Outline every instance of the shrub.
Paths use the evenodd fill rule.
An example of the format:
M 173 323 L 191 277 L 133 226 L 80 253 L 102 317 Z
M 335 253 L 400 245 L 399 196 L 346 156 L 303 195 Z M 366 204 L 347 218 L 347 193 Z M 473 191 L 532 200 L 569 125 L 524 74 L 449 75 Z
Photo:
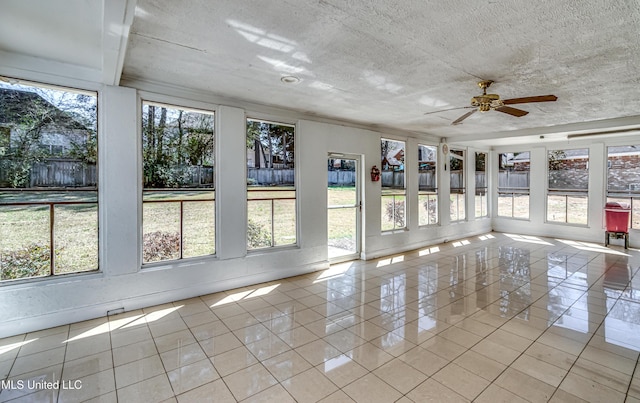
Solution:
M 49 245 L 38 243 L 31 243 L 17 250 L 10 251 L 3 253 L 0 259 L 0 280 L 16 279 L 48 275 L 50 272 L 50 249 Z M 56 250 L 56 257 L 60 256 L 60 250 Z
M 266 229 L 262 226 L 256 223 L 251 220 L 248 220 L 247 237 L 247 243 L 249 248 L 254 248 L 267 247 L 271 246 L 271 233 Z
M 172 259 L 178 259 L 180 255 L 180 237 L 179 233 L 173 233 L 158 231 L 149 233 L 143 235 L 143 262 L 151 262 Z
M 401 228 L 405 227 L 404 217 L 405 215 L 405 201 L 396 201 L 395 203 L 392 201 L 388 201 L 386 205 L 386 216 L 389 221 L 394 221 L 394 228 Z

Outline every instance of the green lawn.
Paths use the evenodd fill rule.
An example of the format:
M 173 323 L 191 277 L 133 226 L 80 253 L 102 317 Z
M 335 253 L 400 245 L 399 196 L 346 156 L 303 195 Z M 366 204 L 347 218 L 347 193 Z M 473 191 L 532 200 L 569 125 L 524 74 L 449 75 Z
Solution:
M 332 206 L 337 207 L 328 209 L 328 245 L 334 247 L 350 251 L 355 251 L 356 245 L 356 237 L 357 215 L 358 209 L 355 207 L 347 207 L 356 205 L 357 197 L 355 187 L 330 187 L 328 190 L 328 206 Z
M 180 211 L 182 202 L 183 232 L 183 257 L 190 257 L 215 254 L 215 192 L 211 190 L 197 191 L 145 191 L 143 211 L 143 235 L 158 232 L 173 234 L 179 239 L 180 229 Z M 63 273 L 92 270 L 98 268 L 98 217 L 96 192 L 46 192 L 46 199 L 58 202 L 89 202 L 89 204 L 54 205 L 54 233 L 56 257 L 56 273 Z M 253 188 L 248 193 L 248 217 L 254 227 L 270 241 L 272 232 L 275 246 L 296 244 L 296 192 L 290 188 Z M 49 245 L 50 209 L 49 205 L 0 206 L 0 254 L 4 260 L 8 255 L 33 244 Z M 357 201 L 355 187 L 334 187 L 328 189 L 328 205 L 342 207 L 328 210 L 328 229 L 329 245 L 348 250 L 355 247 L 357 209 L 353 207 Z M 382 230 L 400 228 L 398 222 L 394 223 L 387 214 L 387 204 L 392 205 L 395 197 L 396 215 L 404 205 L 405 199 L 403 192 L 391 190 L 382 193 Z M 499 197 L 498 207 L 502 214 L 511 215 L 514 198 L 516 216 L 528 215 L 528 196 L 514 197 Z M 435 195 L 420 195 L 420 224 L 425 225 L 434 221 L 436 217 Z M 0 202 L 10 202 L 43 200 L 43 192 L 0 192 Z M 570 198 L 569 213 L 573 221 L 582 218 L 572 216 L 580 211 L 586 211 L 586 198 Z M 559 220 L 564 218 L 564 204 L 551 199 L 547 210 Z M 432 209 L 428 212 L 422 205 L 432 198 Z M 49 266 L 48 253 L 40 259 L 46 259 L 45 265 Z M 272 209 L 275 222 L 271 223 Z M 177 252 L 170 257 L 178 258 Z
M 55 242 L 54 249 L 56 253 L 55 271 L 57 274 L 98 269 L 98 240 L 96 192 L 53 192 L 47 195 L 49 200 L 57 202 L 88 202 L 88 204 L 74 204 L 68 205 L 58 204 L 53 206 L 53 229 Z M 29 206 L 0 206 L 0 254 L 3 264 L 7 264 L 9 258 L 13 263 L 17 259 L 14 253 L 34 245 L 39 245 L 48 248 L 50 235 L 50 205 L 31 205 Z M 4 202 L 21 201 L 33 201 L 41 199 L 43 195 L 41 192 L 0 193 L 0 201 Z M 49 271 L 50 260 L 47 252 L 38 258 L 38 262 L 43 263 Z

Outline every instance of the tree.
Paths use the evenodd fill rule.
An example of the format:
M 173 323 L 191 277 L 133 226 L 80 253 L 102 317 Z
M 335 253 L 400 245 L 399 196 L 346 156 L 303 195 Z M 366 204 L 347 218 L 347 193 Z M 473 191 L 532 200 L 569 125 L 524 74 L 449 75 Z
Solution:
M 148 188 L 175 188 L 189 186 L 198 186 L 202 184 L 199 180 L 194 183 L 193 174 L 198 174 L 203 166 L 212 166 L 214 143 L 213 115 L 205 113 L 189 111 L 144 103 L 143 108 L 143 147 L 144 169 L 144 186 Z
M 33 165 L 53 155 L 51 150 L 43 148 L 43 137 L 63 139 L 70 145 L 69 154 L 75 152 L 84 157 L 85 162 L 94 164 L 97 159 L 96 116 L 96 96 L 66 91 L 41 88 L 17 84 L 0 84 L 0 120 L 9 127 L 9 135 L 8 148 L 3 155 L 3 167 L 7 181 L 6 185 L 12 187 L 29 187 Z
M 451 150 L 450 153 L 449 159 L 450 163 L 450 171 L 455 171 L 462 170 L 464 165 L 464 164 L 462 159 L 463 155 L 462 151 L 455 150 Z
M 486 163 L 486 158 L 487 154 L 485 153 L 476 153 L 475 168 L 476 171 L 485 171 Z
M 284 168 L 292 168 L 294 160 L 294 128 L 286 125 L 281 125 L 258 121 L 249 120 L 247 124 L 247 148 L 254 151 L 254 168 L 274 168 L 274 161 L 280 161 Z
M 564 150 L 553 150 L 548 152 L 548 167 L 550 171 L 559 170 L 563 165 L 566 158 L 566 154 L 565 154 Z

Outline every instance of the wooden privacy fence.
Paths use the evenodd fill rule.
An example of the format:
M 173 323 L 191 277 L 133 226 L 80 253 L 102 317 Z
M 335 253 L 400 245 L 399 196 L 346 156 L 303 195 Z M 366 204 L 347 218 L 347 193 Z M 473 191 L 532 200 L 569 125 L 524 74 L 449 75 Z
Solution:
M 79 160 L 55 159 L 50 159 L 32 164 L 28 172 L 28 182 L 30 187 L 88 187 L 97 185 L 97 170 L 95 165 L 85 163 Z M 13 176 L 17 174 L 15 161 L 8 159 L 0 160 L 0 186 L 8 186 L 12 182 Z
M 333 171 L 328 171 L 328 186 L 344 186 L 351 187 L 355 186 L 356 176 L 354 171 L 335 170 Z
M 498 188 L 528 188 L 530 183 L 530 171 L 500 171 L 498 177 Z
M 382 187 L 404 187 L 404 172 L 388 171 L 383 171 L 381 177 Z M 434 171 L 428 171 L 426 172 L 419 172 L 418 176 L 419 186 L 420 189 L 432 189 L 436 188 L 436 176 Z M 450 188 L 464 188 L 463 179 L 463 173 L 460 171 L 451 171 L 450 176 Z M 476 187 L 486 187 L 486 178 L 484 172 L 477 172 L 475 175 Z
M 97 167 L 93 164 L 88 164 L 80 160 L 62 159 L 48 159 L 44 161 L 32 164 L 28 174 L 30 187 L 89 187 L 97 185 Z M 214 167 L 185 165 L 173 167 L 175 173 L 182 182 L 181 186 L 197 187 L 206 186 L 212 186 L 214 181 Z M 14 174 L 11 167 L 13 160 L 0 160 L 0 186 L 8 186 Z
M 247 169 L 247 178 L 256 182 L 254 184 L 265 185 L 291 185 L 295 183 L 295 178 L 294 169 L 258 168 L 248 168 Z
M 47 161 L 33 164 L 30 175 L 30 187 L 45 187 L 49 186 L 54 187 L 77 186 L 83 187 L 88 186 L 97 186 L 97 172 L 96 165 L 92 165 L 76 160 L 47 160 Z

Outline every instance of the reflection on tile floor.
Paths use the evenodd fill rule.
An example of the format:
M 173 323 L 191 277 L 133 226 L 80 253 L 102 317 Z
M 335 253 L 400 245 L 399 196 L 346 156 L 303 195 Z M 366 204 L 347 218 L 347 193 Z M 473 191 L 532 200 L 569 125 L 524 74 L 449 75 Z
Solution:
M 185 300 L 0 340 L 0 401 L 73 401 L 132 402 L 143 401 L 344 402 L 505 401 L 567 401 L 640 402 L 640 371 L 636 371 L 640 349 L 640 251 L 558 239 L 493 233 L 371 261 L 338 264 L 325 271 Z M 47 382 L 61 382 L 58 387 L 47 388 Z

